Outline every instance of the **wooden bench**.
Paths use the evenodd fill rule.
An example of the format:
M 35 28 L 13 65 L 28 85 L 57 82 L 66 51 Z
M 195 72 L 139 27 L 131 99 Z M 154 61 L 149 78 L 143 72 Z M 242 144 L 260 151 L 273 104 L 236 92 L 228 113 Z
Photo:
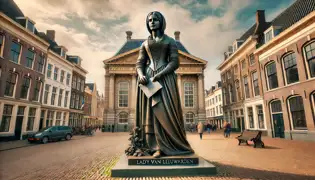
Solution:
M 238 146 L 239 145 L 242 143 L 246 143 L 248 146 L 248 141 L 253 141 L 254 143 L 254 147 L 255 149 L 257 145 L 259 145 L 263 148 L 264 148 L 264 144 L 262 140 L 261 141 L 261 136 L 262 132 L 260 131 L 243 131 L 241 135 L 236 137 L 236 140 L 237 138 L 239 142 Z

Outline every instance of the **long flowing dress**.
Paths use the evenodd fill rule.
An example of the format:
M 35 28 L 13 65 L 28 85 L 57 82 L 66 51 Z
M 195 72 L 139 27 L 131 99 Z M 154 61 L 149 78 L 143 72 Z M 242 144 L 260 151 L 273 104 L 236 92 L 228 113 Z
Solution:
M 146 147 L 154 151 L 159 150 L 167 156 L 189 154 L 194 152 L 190 146 L 186 138 L 186 134 L 184 128 L 184 124 L 179 92 L 177 84 L 177 76 L 175 72 L 179 65 L 177 44 L 176 46 L 175 40 L 165 35 L 163 35 L 160 41 L 156 41 L 151 38 L 151 36 L 141 45 L 138 59 L 136 65 L 137 71 L 141 70 L 148 80 L 149 79 L 161 71 L 165 70 L 168 72 L 157 81 L 163 86 L 156 94 L 149 98 L 143 93 L 138 84 L 137 93 L 136 118 L 136 126 L 141 127 L 142 131 L 141 135 L 144 140 Z M 151 102 L 156 100 L 160 102 L 155 105 Z

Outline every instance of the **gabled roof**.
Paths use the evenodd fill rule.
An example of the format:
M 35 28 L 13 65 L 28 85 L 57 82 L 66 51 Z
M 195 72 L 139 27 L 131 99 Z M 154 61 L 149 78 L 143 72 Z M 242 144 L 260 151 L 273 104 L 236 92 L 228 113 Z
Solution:
M 279 26 L 281 27 L 281 31 L 283 31 L 291 26 L 315 10 L 315 1 L 313 0 L 298 0 L 295 2 L 289 7 L 274 19 L 271 23 L 271 25 L 275 26 Z
M 141 45 L 145 40 L 146 39 L 130 39 L 132 40 L 127 40 L 126 42 L 121 48 L 114 56 L 116 56 L 132 50 L 139 48 Z M 177 46 L 179 50 L 184 52 L 188 54 L 190 54 L 180 41 L 176 41 Z
M 253 26 L 252 24 L 252 27 L 245 32 L 239 39 L 245 41 L 252 35 L 254 34 L 256 27 L 256 22 Z
M 13 0 L 1 0 L 0 3 L 0 11 L 2 12 L 13 20 L 17 22 L 16 17 L 24 17 L 24 14 L 23 13 L 16 4 Z

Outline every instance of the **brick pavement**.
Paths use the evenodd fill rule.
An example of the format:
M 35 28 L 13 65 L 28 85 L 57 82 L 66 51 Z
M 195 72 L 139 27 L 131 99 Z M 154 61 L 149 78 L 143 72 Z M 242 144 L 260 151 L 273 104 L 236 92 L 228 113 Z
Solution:
M 128 143 L 128 133 L 97 133 L 96 136 L 82 139 L 77 141 L 65 141 L 16 149 L 7 151 L 0 152 L 0 179 L 27 179 L 31 180 L 40 179 L 121 179 L 123 178 L 110 178 L 110 169 L 116 162 Z M 305 180 L 310 179 L 315 179 L 315 155 L 314 151 L 315 147 L 315 143 L 309 142 L 282 140 L 262 137 L 267 147 L 262 149 L 245 146 L 238 146 L 236 140 L 232 138 L 227 139 L 223 138 L 221 133 L 209 134 L 205 134 L 203 140 L 199 140 L 198 134 L 188 134 L 188 139 L 195 150 L 197 154 L 209 160 L 217 166 L 218 172 L 217 176 L 207 177 L 140 178 L 124 178 L 127 179 L 184 179 L 188 180 L 193 179 L 235 180 L 270 179 L 280 180 L 301 179 Z

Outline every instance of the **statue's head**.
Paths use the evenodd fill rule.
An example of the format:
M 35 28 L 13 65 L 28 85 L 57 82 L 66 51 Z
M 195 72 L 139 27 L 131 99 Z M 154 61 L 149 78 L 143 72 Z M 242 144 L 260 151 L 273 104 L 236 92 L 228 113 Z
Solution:
M 160 30 L 164 35 L 164 31 L 166 27 L 166 22 L 164 17 L 161 13 L 157 11 L 152 11 L 154 12 L 150 12 L 147 16 L 146 20 L 146 24 L 147 28 L 151 35 L 153 30 L 154 31 Z

